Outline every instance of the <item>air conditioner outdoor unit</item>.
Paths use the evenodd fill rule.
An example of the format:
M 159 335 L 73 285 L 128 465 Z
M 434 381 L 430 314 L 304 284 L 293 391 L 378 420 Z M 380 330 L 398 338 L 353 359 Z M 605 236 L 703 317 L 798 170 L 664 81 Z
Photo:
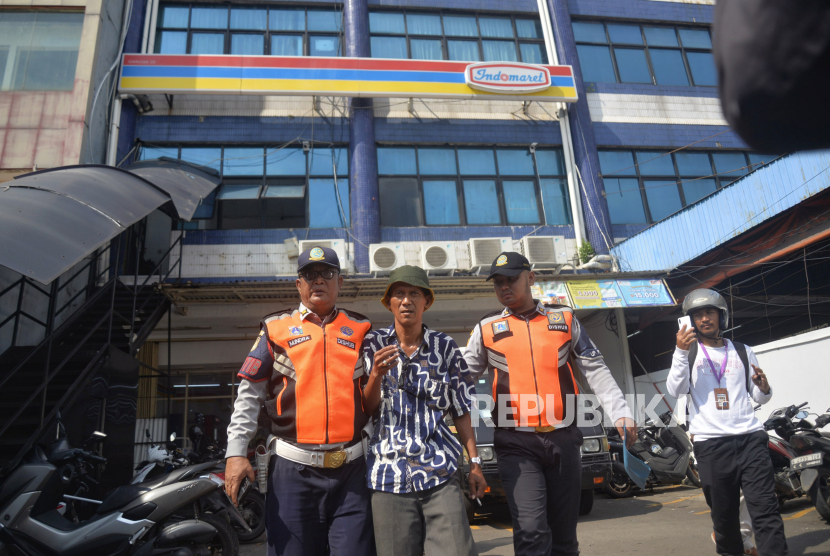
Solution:
M 350 264 L 346 254 L 346 248 L 345 241 L 341 239 L 326 239 L 322 240 L 303 240 L 299 241 L 299 252 L 301 253 L 309 249 L 316 247 L 328 248 L 334 250 L 338 257 L 341 268 L 341 274 L 348 274 Z
M 451 276 L 458 267 L 457 264 L 455 244 L 451 242 L 426 242 L 420 244 L 421 252 L 421 265 L 428 273 L 435 274 L 449 273 Z
M 473 238 L 469 240 L 469 249 L 471 264 L 471 269 L 480 269 L 483 267 L 489 268 L 493 262 L 500 253 L 513 251 L 513 240 L 508 237 L 506 238 Z
M 403 244 L 397 243 L 383 243 L 379 244 L 369 244 L 370 272 L 381 274 L 387 274 L 396 268 L 405 265 L 405 256 Z
M 521 249 L 522 253 L 529 261 L 532 266 L 536 268 L 552 268 L 564 264 L 568 262 L 564 236 L 527 236 L 521 239 Z

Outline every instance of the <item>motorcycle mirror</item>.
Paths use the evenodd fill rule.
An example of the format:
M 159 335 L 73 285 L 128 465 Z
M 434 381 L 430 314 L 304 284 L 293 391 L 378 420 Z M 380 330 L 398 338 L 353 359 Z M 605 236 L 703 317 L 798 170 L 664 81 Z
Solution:
M 150 439 L 151 437 L 149 430 L 150 429 L 145 429 L 145 434 L 146 438 Z
M 177 437 L 176 432 L 172 432 L 170 436 L 170 441 L 174 443 Z
M 809 414 L 805 411 L 801 411 L 796 414 L 795 418 L 800 420 L 803 419 L 807 418 Z
M 91 438 L 97 441 L 101 441 L 105 440 L 108 436 L 104 433 L 99 431 L 94 431 L 91 436 Z

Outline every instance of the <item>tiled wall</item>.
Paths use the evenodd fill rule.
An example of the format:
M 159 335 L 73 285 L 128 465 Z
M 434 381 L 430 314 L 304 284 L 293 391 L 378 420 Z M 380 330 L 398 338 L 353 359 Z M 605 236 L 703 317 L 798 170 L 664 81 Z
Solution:
M 676 148 L 694 144 L 694 148 L 748 149 L 747 145 L 738 135 L 727 126 L 705 125 L 656 124 L 620 123 L 610 123 L 598 122 L 593 124 L 597 145 L 601 147 L 611 146 Z
M 568 0 L 569 11 L 573 16 L 586 17 L 610 17 L 628 19 L 653 20 L 687 23 L 704 23 L 711 24 L 713 20 L 714 10 L 711 2 L 634 0 Z
M 718 98 L 691 96 L 663 96 L 634 94 L 587 93 L 587 98 L 592 122 L 617 123 L 711 125 L 728 125 L 723 116 Z

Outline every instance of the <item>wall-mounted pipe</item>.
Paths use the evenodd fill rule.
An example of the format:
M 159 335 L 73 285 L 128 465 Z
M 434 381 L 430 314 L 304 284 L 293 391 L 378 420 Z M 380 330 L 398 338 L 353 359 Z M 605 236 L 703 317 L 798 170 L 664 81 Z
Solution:
M 154 0 L 147 0 L 145 8 L 145 13 L 143 31 L 141 49 L 141 53 L 147 53 L 148 43 L 149 39 L 150 21 L 152 17 L 152 9 L 153 11 Z
M 148 33 L 148 40 L 146 53 L 153 53 L 154 51 L 157 22 L 159 6 L 159 0 L 149 0 L 152 5 L 152 9 L 150 23 Z

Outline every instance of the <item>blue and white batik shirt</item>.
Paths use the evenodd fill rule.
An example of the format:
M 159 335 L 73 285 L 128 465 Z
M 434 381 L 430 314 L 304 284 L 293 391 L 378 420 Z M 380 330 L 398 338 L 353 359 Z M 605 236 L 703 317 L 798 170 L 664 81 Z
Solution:
M 469 412 L 473 403 L 474 383 L 459 349 L 454 340 L 446 334 L 431 330 L 424 326 L 422 345 L 409 358 L 398 346 L 399 358 L 397 364 L 382 378 L 380 406 L 373 417 L 374 429 L 367 455 L 367 480 L 369 488 L 385 492 L 404 493 L 422 491 L 439 486 L 451 478 L 457 467 L 462 448 L 443 419 L 446 414 L 457 417 Z M 389 345 L 399 345 L 394 325 L 371 332 L 365 336 L 362 351 L 367 377 L 371 372 L 376 352 Z

